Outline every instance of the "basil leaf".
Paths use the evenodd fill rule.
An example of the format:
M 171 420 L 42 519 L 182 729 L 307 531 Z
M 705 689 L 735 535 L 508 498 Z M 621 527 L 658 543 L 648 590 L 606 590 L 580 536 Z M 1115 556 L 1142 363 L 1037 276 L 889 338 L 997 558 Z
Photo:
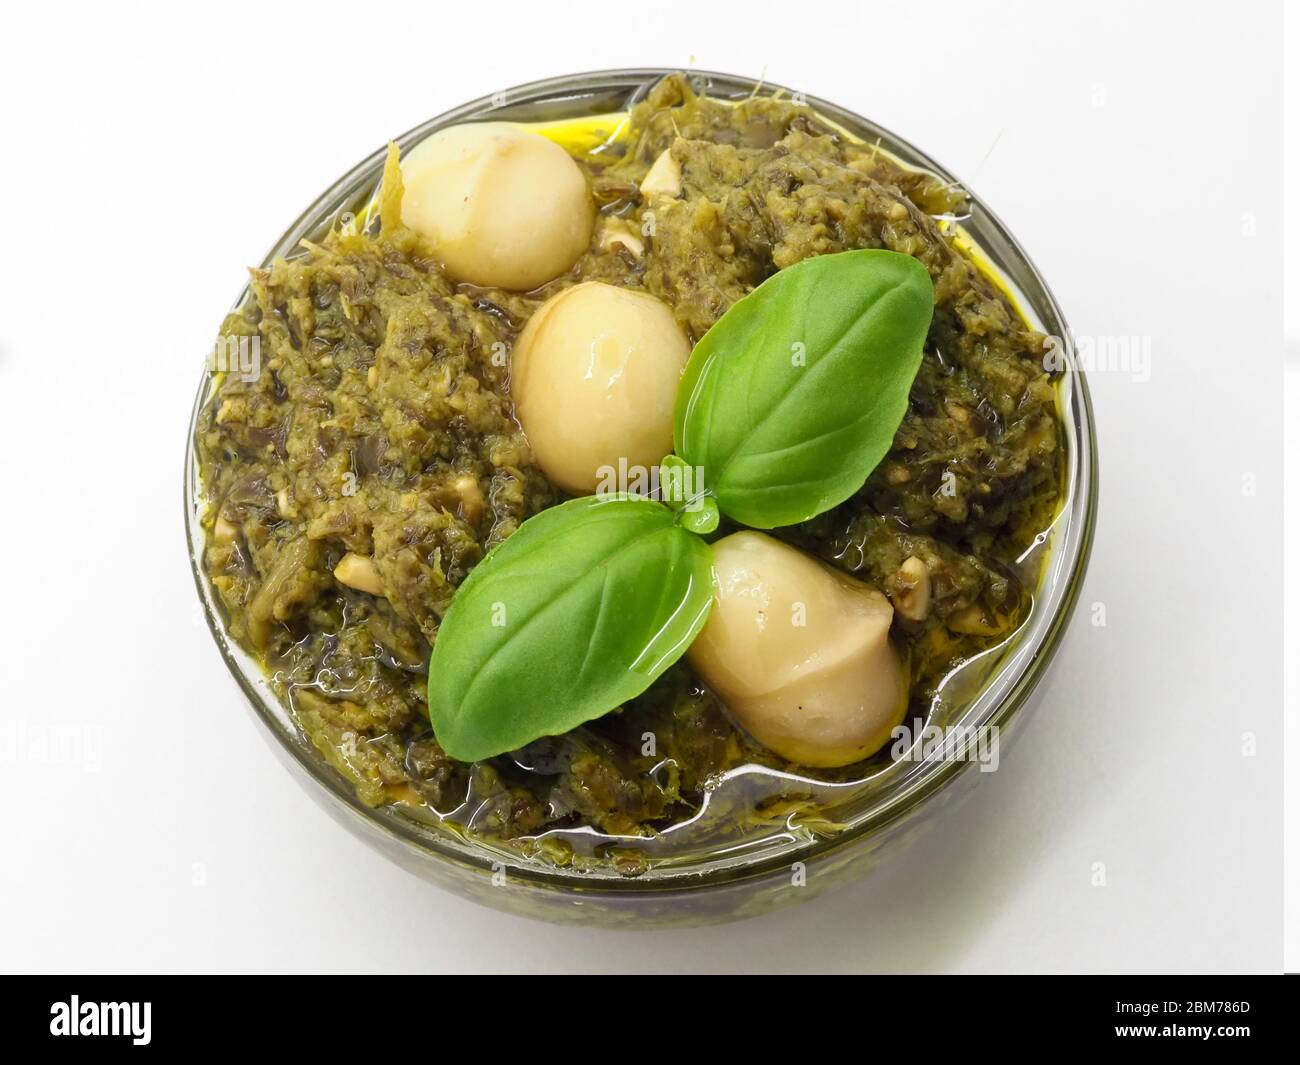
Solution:
M 655 502 L 627 494 L 573 499 L 532 517 L 474 568 L 458 590 L 436 636 L 428 677 L 428 707 L 435 735 L 446 752 L 460 761 L 476 761 L 518 748 L 542 736 L 561 734 L 604 714 L 641 692 L 685 651 L 704 623 L 712 602 L 712 556 L 705 542 L 679 526 L 671 510 Z
M 888 451 L 907 407 L 910 386 L 919 368 L 934 304 L 933 286 L 925 267 L 912 257 L 884 250 L 864 250 L 814 257 L 780 271 L 731 307 L 695 346 L 679 389 L 674 428 L 675 450 L 688 464 L 703 467 L 706 483 L 725 515 L 758 529 L 794 524 L 826 511 L 855 493 Z
M 706 536 L 714 532 L 720 524 L 720 515 L 716 501 L 711 497 L 706 496 L 685 506 L 679 512 L 679 521 L 684 529 L 701 536 Z

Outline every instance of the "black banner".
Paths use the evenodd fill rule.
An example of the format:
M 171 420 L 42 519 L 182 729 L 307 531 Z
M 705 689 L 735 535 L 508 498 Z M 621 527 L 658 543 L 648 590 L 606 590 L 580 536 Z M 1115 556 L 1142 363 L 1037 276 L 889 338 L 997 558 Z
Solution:
M 408 1042 L 418 1051 L 433 1030 L 456 1026 L 458 1043 L 474 1038 L 476 1018 L 488 1002 L 504 1001 L 499 991 L 487 999 L 461 985 L 458 993 L 436 989 L 416 976 L 367 974 L 347 977 L 282 976 L 197 978 L 171 976 L 27 977 L 9 981 L 0 1006 L 9 1049 L 54 1050 L 61 1045 L 92 1053 L 112 1046 L 134 1052 L 190 1050 L 247 1052 L 251 1043 L 280 1035 L 300 1051 L 386 1053 Z M 1162 1043 L 1184 1050 L 1197 1044 L 1225 1051 L 1230 1045 L 1282 1039 L 1297 987 L 1277 977 L 876 977 L 901 985 L 887 993 L 874 992 L 869 1044 L 894 1041 L 920 1049 L 931 1039 L 950 1040 L 960 1027 L 966 1038 L 994 1039 L 999 1047 L 1054 1047 L 1072 1050 L 1103 1045 Z M 714 990 L 691 991 L 681 978 L 674 978 L 676 1007 L 663 1013 L 661 995 L 648 998 L 645 1016 L 624 1018 L 645 1038 L 654 1039 L 654 1027 L 696 1023 L 686 1014 L 707 1012 Z M 857 1009 L 838 1019 L 833 1010 L 809 1009 L 819 991 L 801 983 L 796 1007 L 791 983 L 789 1028 L 826 1024 L 845 1036 L 845 1022 L 863 1017 Z M 510 1027 L 545 1023 L 537 990 L 557 987 L 556 980 L 534 977 L 523 1000 L 534 1000 L 532 1019 L 513 1015 Z M 504 1034 L 489 1023 L 483 1035 L 489 1044 Z M 565 980 L 566 999 L 580 993 L 572 978 Z M 963 983 L 960 988 L 921 986 L 939 981 Z M 564 1018 L 575 1021 L 571 1006 L 564 1006 Z M 841 990 L 827 1001 L 847 1001 Z M 893 1016 L 884 1003 L 896 1003 Z

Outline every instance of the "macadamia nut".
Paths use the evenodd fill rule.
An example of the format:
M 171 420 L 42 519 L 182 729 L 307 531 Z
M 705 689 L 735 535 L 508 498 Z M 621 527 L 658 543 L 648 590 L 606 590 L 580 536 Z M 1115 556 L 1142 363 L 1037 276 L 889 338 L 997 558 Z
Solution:
M 544 137 L 507 123 L 489 122 L 452 126 L 433 134 L 410 151 L 402 162 L 403 192 L 401 215 L 403 223 L 424 237 L 448 274 L 456 280 L 520 291 L 531 290 L 567 271 L 589 246 L 596 212 L 583 172 L 563 148 Z
M 517 415 L 542 470 L 559 488 L 576 495 L 593 493 L 621 463 L 649 470 L 673 449 L 673 412 L 679 383 L 691 349 L 668 307 L 649 294 L 591 281 L 563 291 L 542 305 L 527 323 L 512 354 L 511 389 Z
M 838 767 L 858 761 L 879 750 L 906 713 L 907 681 L 889 637 L 893 609 L 883 594 L 762 533 L 743 530 L 713 543 L 716 578 L 714 606 L 706 625 L 687 653 L 690 663 L 740 723 L 759 743 L 792 762 L 815 767 Z

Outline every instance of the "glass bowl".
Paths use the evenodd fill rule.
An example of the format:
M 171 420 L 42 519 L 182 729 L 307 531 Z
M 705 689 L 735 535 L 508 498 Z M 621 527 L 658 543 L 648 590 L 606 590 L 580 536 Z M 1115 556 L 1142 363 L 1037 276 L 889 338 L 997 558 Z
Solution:
M 1097 499 L 1096 454 L 1089 394 L 1063 315 L 1041 275 L 997 217 L 972 193 L 968 217 L 957 220 L 1009 287 L 1023 312 L 1038 329 L 1060 340 L 1065 366 L 1058 389 L 1064 439 L 1064 498 L 1058 517 L 1032 549 L 1043 555 L 1041 582 L 1029 618 L 997 651 L 996 665 L 959 696 L 957 738 L 920 759 L 894 761 L 880 783 L 839 818 L 840 831 L 821 839 L 793 824 L 754 846 L 719 849 L 657 864 L 631 879 L 612 869 L 579 873 L 463 838 L 390 807 L 367 808 L 299 730 L 256 661 L 231 640 L 203 567 L 202 501 L 195 454 L 197 418 L 213 387 L 214 376 L 204 372 L 192 414 L 185 463 L 185 520 L 192 571 L 208 624 L 227 666 L 280 759 L 324 808 L 364 841 L 425 880 L 502 910 L 551 920 L 619 926 L 698 924 L 740 918 L 804 898 L 866 872 L 971 785 L 979 729 L 995 729 L 1001 751 L 1058 648 L 1082 584 L 1092 539 Z M 669 70 L 638 69 L 586 73 L 534 82 L 465 104 L 428 121 L 396 140 L 403 152 L 442 126 L 468 120 L 555 121 L 623 111 Z M 270 250 L 265 261 L 294 255 L 302 238 L 318 237 L 345 213 L 360 214 L 382 174 L 385 152 L 381 149 L 354 167 L 307 208 Z M 890 131 L 827 101 L 801 96 L 824 116 L 863 141 L 876 142 L 899 161 L 965 188 L 943 167 Z M 791 93 L 776 86 L 725 74 L 693 72 L 688 76 L 697 92 L 737 100 L 757 91 Z

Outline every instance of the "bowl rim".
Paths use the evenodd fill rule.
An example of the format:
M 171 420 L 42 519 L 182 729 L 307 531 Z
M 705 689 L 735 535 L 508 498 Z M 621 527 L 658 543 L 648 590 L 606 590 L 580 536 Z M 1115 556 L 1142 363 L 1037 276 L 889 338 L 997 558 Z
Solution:
M 184 478 L 184 519 L 192 574 L 207 624 L 224 662 L 257 717 L 287 756 L 332 799 L 379 833 L 421 853 L 489 875 L 506 865 L 511 876 L 537 887 L 588 894 L 653 895 L 695 891 L 788 872 L 792 863 L 821 857 L 873 836 L 911 814 L 969 769 L 969 758 L 926 760 L 919 778 L 897 793 L 891 793 L 853 825 L 828 837 L 797 842 L 774 854 L 753 858 L 742 852 L 703 871 L 686 866 L 654 866 L 634 878 L 544 864 L 476 841 L 461 843 L 387 807 L 367 807 L 344 778 L 300 735 L 293 735 L 268 703 L 268 695 L 237 656 L 248 655 L 232 643 L 202 563 L 206 543 L 200 520 L 200 494 L 195 447 L 200 414 L 209 396 L 212 374 L 203 373 L 188 426 Z M 797 97 L 822 114 L 878 133 L 891 152 L 903 149 L 911 163 L 961 186 L 1009 253 L 1018 258 L 1041 291 L 1039 300 L 1060 324 L 1062 346 L 1073 391 L 1059 413 L 1075 432 L 1066 460 L 1066 493 L 1056 521 L 1069 514 L 1063 531 L 1076 533 L 1068 544 L 1064 570 L 1056 575 L 1051 591 L 1058 591 L 1046 624 L 1008 689 L 1001 693 L 990 716 L 980 724 L 1005 728 L 1029 699 L 1056 654 L 1076 606 L 1092 549 L 1098 504 L 1097 454 L 1092 404 L 1086 376 L 1078 362 L 1064 314 L 1038 268 L 1003 222 L 964 181 L 905 139 L 852 110 L 802 92 Z M 724 85 L 735 91 L 797 94 L 781 84 L 716 71 L 645 67 L 595 70 L 526 82 L 476 99 L 428 119 L 394 139 L 403 149 L 443 126 L 541 98 L 549 99 L 558 91 L 614 90 L 625 84 L 635 95 L 669 74 L 682 73 L 695 85 Z M 358 163 L 311 202 L 262 259 L 264 267 L 319 225 L 361 178 L 383 168 L 386 145 Z M 977 700 L 1011 667 L 1018 654 L 1006 653 L 983 681 Z M 247 284 L 233 306 L 240 306 L 248 294 Z M 1042 594 L 1048 581 L 1045 569 L 1038 591 Z

